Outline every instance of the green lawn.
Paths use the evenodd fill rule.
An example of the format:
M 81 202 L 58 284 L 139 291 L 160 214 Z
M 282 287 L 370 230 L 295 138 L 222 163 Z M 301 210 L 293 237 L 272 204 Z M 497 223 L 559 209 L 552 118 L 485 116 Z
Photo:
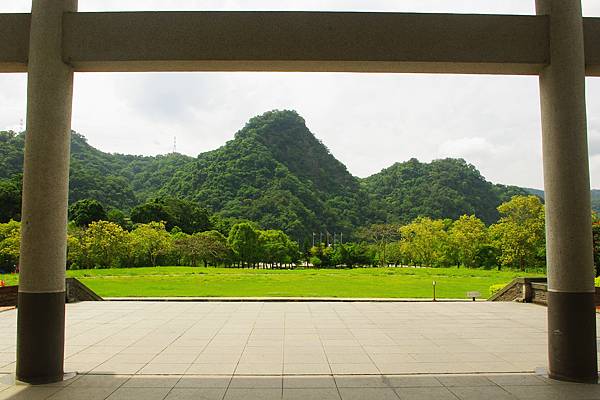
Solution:
M 465 298 L 466 291 L 480 291 L 483 297 L 489 297 L 489 287 L 494 284 L 505 283 L 518 276 L 522 276 L 523 272 L 452 268 L 384 268 L 326 269 L 265 270 L 218 268 L 164 267 L 82 270 L 67 271 L 68 276 L 78 278 L 101 296 L 114 297 L 206 296 L 217 297 L 237 296 L 260 297 L 294 296 L 409 298 L 432 298 L 432 281 L 436 281 L 437 298 Z M 14 275 L 3 275 L 8 284 L 17 284 L 18 276 Z

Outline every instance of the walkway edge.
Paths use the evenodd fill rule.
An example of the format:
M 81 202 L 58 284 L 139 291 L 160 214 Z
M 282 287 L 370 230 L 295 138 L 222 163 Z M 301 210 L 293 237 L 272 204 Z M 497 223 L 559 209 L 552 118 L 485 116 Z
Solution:
M 170 301 L 175 302 L 432 302 L 432 299 L 422 298 L 342 298 L 320 297 L 102 297 L 106 301 L 162 301 L 166 302 Z M 436 302 L 474 302 L 470 299 L 437 299 Z M 477 302 L 485 302 L 485 299 L 478 299 Z

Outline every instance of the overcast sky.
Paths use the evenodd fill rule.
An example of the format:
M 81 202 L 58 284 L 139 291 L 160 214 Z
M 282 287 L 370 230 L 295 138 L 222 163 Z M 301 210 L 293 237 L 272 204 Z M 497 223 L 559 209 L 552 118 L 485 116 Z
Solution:
M 386 74 L 298 73 L 81 73 L 75 79 L 73 129 L 85 135 L 93 146 L 107 152 L 155 155 L 172 152 L 173 137 L 177 137 L 177 152 L 193 155 L 222 146 L 252 116 L 274 109 L 295 109 L 304 117 L 309 128 L 355 176 L 365 177 L 393 164 L 414 157 L 424 161 L 445 157 L 461 157 L 474 164 L 486 178 L 494 182 L 539 188 L 543 187 L 538 89 L 536 77 Z M 534 14 L 534 0 L 295 0 L 79 0 L 79 11 L 162 10 L 288 10 L 432 12 Z M 22 74 L 0 74 L 0 130 L 8 129 L 19 130 L 26 110 L 26 76 Z M 600 78 L 589 78 L 587 82 L 588 126 L 592 188 L 600 188 Z M 32 0 L 1 0 L 0 12 L 29 12 Z M 583 0 L 584 15 L 600 17 L 600 0 Z

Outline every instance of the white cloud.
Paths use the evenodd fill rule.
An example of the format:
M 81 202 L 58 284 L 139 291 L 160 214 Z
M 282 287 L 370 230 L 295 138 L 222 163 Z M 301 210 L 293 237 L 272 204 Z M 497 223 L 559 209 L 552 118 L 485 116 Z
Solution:
M 494 156 L 499 153 L 508 150 L 507 146 L 496 147 L 489 142 L 486 138 L 478 137 L 465 137 L 455 140 L 445 141 L 440 144 L 438 151 L 439 157 L 456 157 L 456 156 L 469 158 L 472 157 L 487 157 Z

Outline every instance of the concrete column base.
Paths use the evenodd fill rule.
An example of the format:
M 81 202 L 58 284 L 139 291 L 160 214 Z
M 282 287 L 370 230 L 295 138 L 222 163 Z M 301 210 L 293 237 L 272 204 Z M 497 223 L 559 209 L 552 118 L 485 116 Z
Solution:
M 549 377 L 558 380 L 585 383 L 598 383 L 596 331 L 595 293 L 590 293 L 547 292 L 548 306 L 548 333 L 549 355 Z
M 16 379 L 20 381 L 32 384 L 43 384 L 62 381 L 64 374 L 65 301 L 65 292 L 51 293 L 26 293 L 20 292 L 18 296 L 18 323 L 19 331 L 17 343 L 17 356 Z

